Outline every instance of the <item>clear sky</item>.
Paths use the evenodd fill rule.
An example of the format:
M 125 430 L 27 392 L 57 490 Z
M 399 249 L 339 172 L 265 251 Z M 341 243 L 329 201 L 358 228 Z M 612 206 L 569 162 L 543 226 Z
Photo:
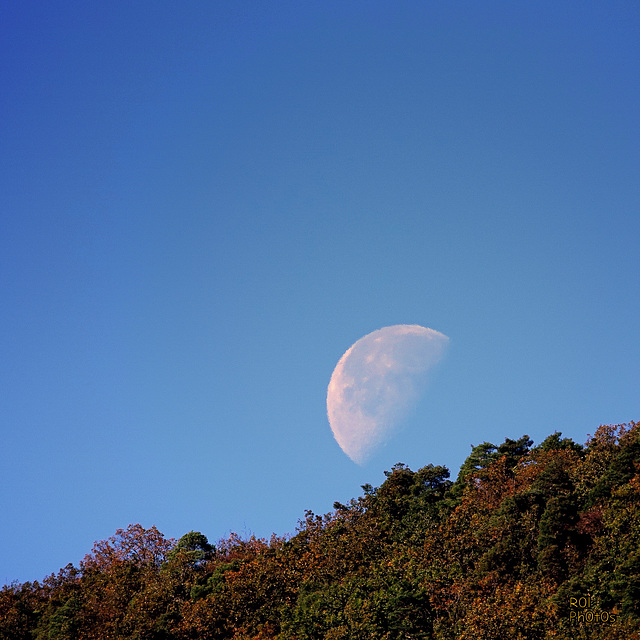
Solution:
M 557 429 L 582 444 L 600 424 L 640 420 L 639 268 L 640 212 L 640 6 L 635 0 L 602 2 L 268 1 L 29 1 L 3 3 L 0 14 L 0 582 L 35 580 L 81 559 L 94 543 L 133 523 L 157 527 L 169 538 L 199 529 L 213 542 L 233 531 L 246 535 L 293 534 L 306 509 L 326 514 L 335 502 L 358 496 L 364 483 L 380 485 L 392 464 L 445 464 L 455 477 L 472 444 L 528 435 L 538 442 Z M 418 324 L 445 333 L 451 342 L 421 404 L 402 432 L 362 467 L 353 463 L 334 441 L 326 416 L 326 389 L 341 354 L 363 335 L 392 324 Z

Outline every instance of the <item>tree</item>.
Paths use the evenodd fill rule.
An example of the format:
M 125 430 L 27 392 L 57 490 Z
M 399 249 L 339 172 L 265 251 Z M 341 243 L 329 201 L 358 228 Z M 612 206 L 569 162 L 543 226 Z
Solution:
M 118 529 L 115 535 L 103 541 L 96 542 L 91 553 L 84 557 L 81 567 L 84 572 L 99 571 L 107 571 L 117 565 L 126 564 L 137 567 L 144 567 L 158 570 L 167 558 L 167 554 L 173 549 L 175 540 L 167 539 L 153 526 L 149 529 L 145 529 L 139 524 L 132 524 L 126 529 Z

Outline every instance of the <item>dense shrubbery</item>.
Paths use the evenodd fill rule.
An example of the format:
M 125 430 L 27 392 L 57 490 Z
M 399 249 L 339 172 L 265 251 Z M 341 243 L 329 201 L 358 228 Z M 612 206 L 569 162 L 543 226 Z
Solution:
M 155 530 L 133 525 L 94 547 L 77 568 L 70 565 L 41 582 L 7 585 L 0 593 L 0 637 L 12 640 L 97 639 L 165 640 L 178 639 L 282 640 L 393 639 L 479 640 L 559 638 L 640 639 L 640 423 L 617 426 L 601 426 L 583 447 L 555 433 L 535 448 L 527 436 L 496 446 L 486 442 L 475 447 L 453 483 L 446 468 L 429 465 L 415 472 L 398 463 L 378 489 L 365 484 L 364 495 L 322 517 L 308 512 L 295 537 L 243 540 L 234 535 L 213 547 L 201 533 L 189 532 L 176 543 Z

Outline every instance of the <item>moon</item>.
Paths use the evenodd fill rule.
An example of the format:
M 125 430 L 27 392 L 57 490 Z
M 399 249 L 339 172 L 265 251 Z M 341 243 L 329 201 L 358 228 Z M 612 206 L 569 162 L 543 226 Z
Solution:
M 435 330 L 417 325 L 400 324 L 382 328 L 367 335 L 355 342 L 341 357 L 332 374 L 327 393 L 327 412 L 330 425 L 335 439 L 345 454 L 358 465 L 366 462 L 376 448 L 392 435 L 415 406 L 424 387 L 428 372 L 443 356 L 449 341 L 447 336 Z

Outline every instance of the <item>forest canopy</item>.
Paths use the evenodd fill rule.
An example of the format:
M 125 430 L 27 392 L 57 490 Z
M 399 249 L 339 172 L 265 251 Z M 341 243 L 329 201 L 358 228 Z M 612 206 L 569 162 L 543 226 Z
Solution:
M 0 638 L 14 640 L 94 639 L 169 640 L 203 639 L 260 640 L 414 639 L 455 640 L 536 639 L 540 638 L 640 640 L 640 422 L 622 425 L 603 425 L 582 446 L 556 432 L 535 447 L 527 435 L 496 445 L 486 442 L 473 447 L 454 482 L 447 467 L 429 464 L 415 471 L 399 463 L 386 473 L 381 487 L 364 486 L 362 495 L 322 516 L 307 511 L 294 536 L 244 539 L 235 534 L 212 545 L 202 532 L 190 531 L 176 541 L 135 523 L 96 544 L 77 567 L 70 564 L 41 581 L 5 585 L 0 592 Z

